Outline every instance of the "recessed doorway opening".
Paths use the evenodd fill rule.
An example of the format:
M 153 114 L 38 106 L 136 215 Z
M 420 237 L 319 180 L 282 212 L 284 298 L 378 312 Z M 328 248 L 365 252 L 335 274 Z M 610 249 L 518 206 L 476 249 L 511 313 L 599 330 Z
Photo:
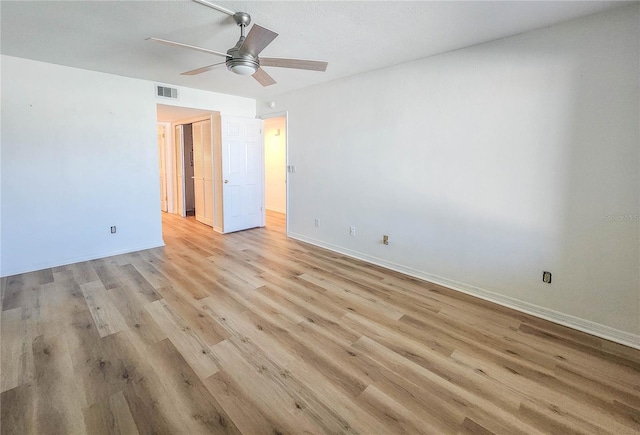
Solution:
M 252 117 L 227 116 L 216 111 L 210 111 L 157 104 L 160 153 L 164 155 L 161 144 L 171 141 L 166 147 L 171 150 L 163 168 L 160 164 L 161 200 L 161 211 L 166 202 L 168 212 L 184 217 L 195 215 L 195 220 L 211 227 L 215 231 L 223 234 L 265 226 L 264 181 L 264 156 L 263 121 Z M 174 168 L 173 178 L 165 174 L 166 168 Z M 171 179 L 174 183 L 173 188 L 162 185 Z
M 282 228 L 283 232 L 287 232 L 286 218 L 288 209 L 287 194 L 288 194 L 287 183 L 287 119 L 285 113 L 264 119 L 265 175 L 265 206 L 267 217 L 267 225 L 272 225 L 274 229 Z
M 161 193 L 161 210 L 184 217 L 191 217 L 209 226 L 213 226 L 212 211 L 213 192 L 211 186 L 211 177 L 203 177 L 204 168 L 211 166 L 211 152 L 205 152 L 212 149 L 211 142 L 211 126 L 213 117 L 220 116 L 218 112 L 175 106 L 157 104 L 157 117 L 159 137 L 159 148 L 161 156 L 160 171 Z

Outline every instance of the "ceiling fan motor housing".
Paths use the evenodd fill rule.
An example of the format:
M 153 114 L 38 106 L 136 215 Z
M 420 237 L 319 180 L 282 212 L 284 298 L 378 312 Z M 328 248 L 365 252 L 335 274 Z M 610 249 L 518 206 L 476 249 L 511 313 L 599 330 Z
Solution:
M 245 37 L 243 34 L 235 46 L 227 51 L 227 56 L 226 65 L 229 70 L 240 75 L 249 75 L 253 74 L 258 70 L 260 66 L 258 58 L 246 53 L 240 53 L 240 49 L 244 43 Z
M 233 18 L 236 23 L 241 29 L 241 37 L 235 46 L 227 51 L 228 57 L 226 61 L 226 65 L 229 70 L 240 75 L 250 75 L 255 73 L 260 67 L 259 60 L 255 57 L 247 53 L 240 53 L 239 51 L 245 40 L 245 29 L 251 22 L 251 18 L 249 14 L 245 12 L 238 12 L 233 15 Z

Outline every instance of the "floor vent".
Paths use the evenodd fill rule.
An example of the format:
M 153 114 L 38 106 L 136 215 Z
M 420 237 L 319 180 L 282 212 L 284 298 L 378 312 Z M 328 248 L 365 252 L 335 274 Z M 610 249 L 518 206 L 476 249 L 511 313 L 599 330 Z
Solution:
M 178 91 L 176 88 L 172 88 L 159 85 L 156 86 L 157 92 L 156 90 L 157 94 L 158 97 L 162 97 L 176 99 L 178 98 Z

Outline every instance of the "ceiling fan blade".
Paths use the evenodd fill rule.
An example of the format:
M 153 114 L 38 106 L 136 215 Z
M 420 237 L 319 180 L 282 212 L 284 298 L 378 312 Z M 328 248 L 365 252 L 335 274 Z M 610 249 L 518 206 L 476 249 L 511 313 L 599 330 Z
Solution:
M 256 24 L 254 24 L 251 28 L 242 45 L 239 50 L 239 54 L 249 54 L 255 57 L 275 39 L 278 35 L 277 33 Z
M 259 68 L 252 76 L 264 87 L 276 84 L 276 81 L 267 73 L 261 68 Z
M 260 66 L 278 67 L 308 70 L 319 71 L 325 72 L 329 62 L 310 60 L 283 58 L 266 58 L 260 57 Z
M 220 6 L 214 4 L 204 0 L 192 0 L 198 3 L 216 10 L 232 16 L 236 13 L 235 12 Z
M 185 72 L 181 73 L 181 75 L 195 75 L 203 73 L 211 70 L 220 65 L 225 64 L 225 62 L 221 62 L 219 63 L 213 64 Z
M 210 54 L 226 57 L 228 57 L 227 53 L 222 53 L 204 48 L 191 45 L 163 39 L 151 37 L 146 39 L 168 45 L 173 46 L 179 47 L 186 48 Z

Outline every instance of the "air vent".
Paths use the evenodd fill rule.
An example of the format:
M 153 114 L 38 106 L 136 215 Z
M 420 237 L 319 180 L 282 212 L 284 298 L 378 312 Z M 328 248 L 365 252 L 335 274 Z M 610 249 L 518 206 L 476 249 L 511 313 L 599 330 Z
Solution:
M 176 88 L 172 88 L 159 85 L 156 86 L 157 92 L 157 96 L 160 97 L 176 99 L 178 98 L 178 91 Z

